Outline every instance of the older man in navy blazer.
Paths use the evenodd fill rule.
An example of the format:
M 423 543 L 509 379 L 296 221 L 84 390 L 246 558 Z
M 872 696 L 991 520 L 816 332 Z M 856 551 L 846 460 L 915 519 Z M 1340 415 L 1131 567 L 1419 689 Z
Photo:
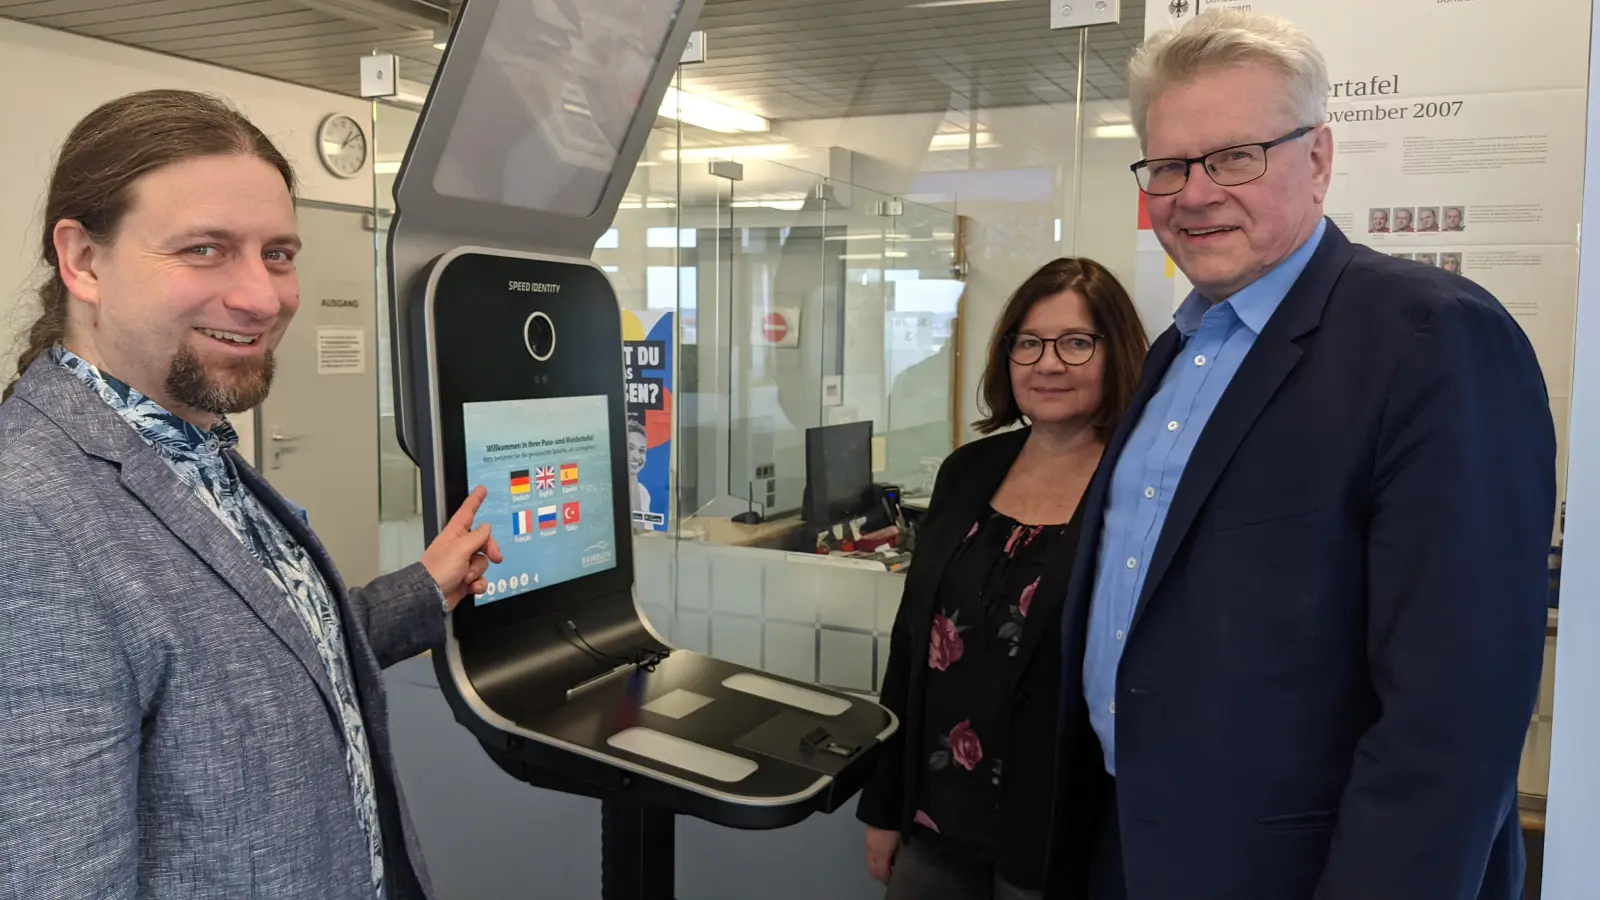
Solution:
M 1546 611 L 1547 555 L 1555 508 L 1555 437 L 1541 370 L 1524 333 L 1492 295 L 1462 277 L 1355 246 L 1321 212 L 1332 171 L 1333 142 L 1326 125 L 1327 72 L 1317 48 L 1290 24 L 1253 14 L 1214 12 L 1150 41 L 1130 67 L 1133 114 L 1147 158 L 1133 166 L 1159 240 L 1195 287 L 1152 349 L 1139 392 L 1087 497 L 1084 538 L 1064 620 L 1064 710 L 1055 866 L 1060 895 L 1153 900 L 1504 900 L 1521 897 L 1524 862 L 1516 803 L 1517 768 L 1541 670 Z

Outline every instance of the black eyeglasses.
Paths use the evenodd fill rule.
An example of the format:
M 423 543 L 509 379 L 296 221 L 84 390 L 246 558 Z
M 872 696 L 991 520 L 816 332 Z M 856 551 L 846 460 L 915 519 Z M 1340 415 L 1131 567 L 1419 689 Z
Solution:
M 1005 335 L 1009 358 L 1017 364 L 1028 366 L 1037 364 L 1043 357 L 1045 345 L 1051 344 L 1058 359 L 1067 366 L 1077 366 L 1085 364 L 1093 358 L 1099 340 L 1104 338 L 1102 334 L 1088 333 L 1071 333 L 1052 338 L 1043 338 L 1036 335 L 1023 333 Z
M 1267 151 L 1274 147 L 1297 139 L 1313 131 L 1317 127 L 1308 124 L 1272 141 L 1239 145 L 1210 152 L 1202 157 L 1188 158 L 1163 158 L 1142 160 L 1130 166 L 1142 191 L 1151 196 L 1165 196 L 1180 193 L 1186 185 L 1193 166 L 1200 162 L 1214 183 L 1223 186 L 1238 186 L 1261 178 L 1267 172 Z

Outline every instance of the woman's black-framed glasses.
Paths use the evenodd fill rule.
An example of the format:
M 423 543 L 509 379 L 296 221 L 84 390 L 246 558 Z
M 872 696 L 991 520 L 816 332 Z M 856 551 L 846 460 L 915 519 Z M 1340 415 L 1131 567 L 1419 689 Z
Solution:
M 1267 172 L 1267 151 L 1274 147 L 1298 139 L 1318 127 L 1309 124 L 1271 141 L 1239 145 L 1210 152 L 1202 157 L 1188 158 L 1162 158 L 1141 160 L 1130 166 L 1142 191 L 1151 196 L 1165 196 L 1180 193 L 1187 184 L 1192 167 L 1200 162 L 1210 178 L 1219 186 L 1238 186 L 1261 178 Z
M 1058 359 L 1067 366 L 1083 365 L 1092 359 L 1099 341 L 1104 339 L 1104 335 L 1093 333 L 1067 333 L 1052 339 L 1026 333 L 1006 335 L 1008 357 L 1017 364 L 1027 366 L 1035 365 L 1042 359 L 1046 344 L 1051 344 Z

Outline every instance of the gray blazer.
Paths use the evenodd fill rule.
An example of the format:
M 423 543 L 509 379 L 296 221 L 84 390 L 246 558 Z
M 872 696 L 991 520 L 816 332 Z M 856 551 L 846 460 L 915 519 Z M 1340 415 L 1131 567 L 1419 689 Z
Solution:
M 249 551 L 117 414 L 71 375 L 44 358 L 27 370 L 14 397 L 0 407 L 0 899 L 99 898 L 313 898 L 373 900 L 368 854 L 354 804 L 330 688 L 310 636 Z M 360 589 L 345 589 L 323 547 L 259 475 L 235 460 L 248 485 L 309 550 L 338 598 L 376 774 L 389 900 L 421 900 L 431 895 L 417 839 L 405 811 L 390 746 L 381 669 L 443 641 L 443 621 L 436 587 L 419 563 Z

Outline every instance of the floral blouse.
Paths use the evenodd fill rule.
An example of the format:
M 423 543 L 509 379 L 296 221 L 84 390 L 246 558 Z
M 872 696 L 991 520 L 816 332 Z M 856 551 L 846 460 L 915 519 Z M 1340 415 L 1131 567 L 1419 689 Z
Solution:
M 88 386 L 118 413 L 157 453 L 194 492 L 204 506 L 217 516 L 255 557 L 313 637 L 338 701 L 339 723 L 345 735 L 346 762 L 358 818 L 368 843 L 376 897 L 385 896 L 381 835 L 370 754 L 335 598 L 307 552 L 242 483 L 227 452 L 237 443 L 237 434 L 224 419 L 209 433 L 172 414 L 147 397 L 58 345 L 50 351 L 53 360 Z
M 989 508 L 974 523 L 945 569 L 931 626 L 922 746 L 925 758 L 918 790 L 916 824 L 991 860 L 1000 849 L 992 846 L 1000 824 L 999 804 L 1005 736 L 1012 704 L 1005 692 L 1016 682 L 1024 633 L 1043 624 L 1029 616 L 1046 566 L 1061 552 L 1071 552 L 1078 520 L 1058 525 L 1024 525 Z

